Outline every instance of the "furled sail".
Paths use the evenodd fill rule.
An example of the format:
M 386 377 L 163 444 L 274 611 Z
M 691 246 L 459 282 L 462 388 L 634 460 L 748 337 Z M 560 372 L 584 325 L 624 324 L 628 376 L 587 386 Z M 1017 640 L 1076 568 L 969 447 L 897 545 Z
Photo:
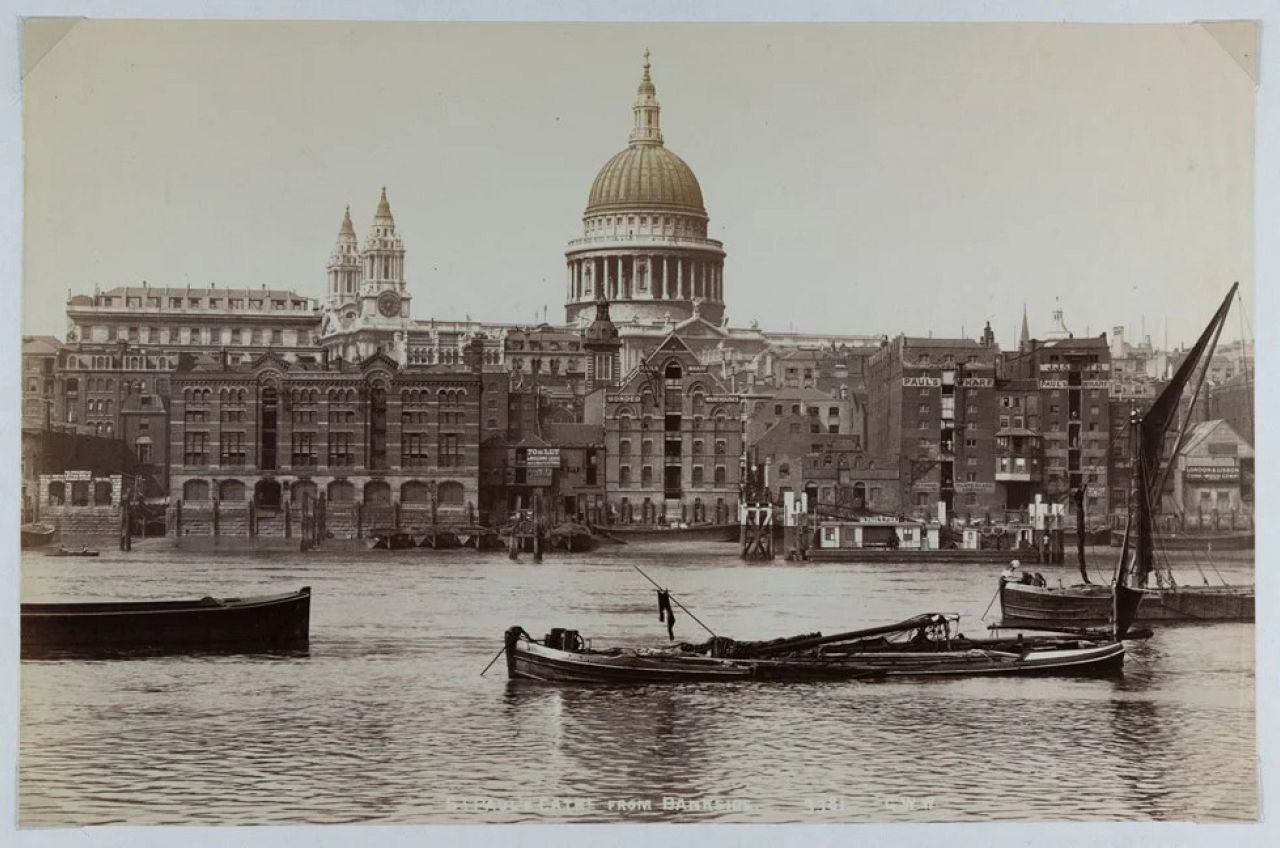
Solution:
M 1133 512 L 1134 552 L 1132 563 L 1122 554 L 1115 589 L 1115 623 L 1117 639 L 1123 637 L 1132 623 L 1141 597 L 1141 590 L 1154 567 L 1154 530 L 1153 513 L 1160 500 L 1163 476 L 1160 472 L 1165 436 L 1176 415 L 1182 395 L 1206 352 L 1214 346 L 1238 287 L 1235 283 L 1196 343 L 1190 350 L 1168 384 L 1137 424 L 1135 462 L 1135 503 Z

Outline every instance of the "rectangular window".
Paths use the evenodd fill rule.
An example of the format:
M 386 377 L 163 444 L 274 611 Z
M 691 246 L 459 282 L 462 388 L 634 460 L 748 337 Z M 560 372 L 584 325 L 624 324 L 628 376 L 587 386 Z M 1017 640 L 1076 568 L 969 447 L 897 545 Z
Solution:
M 310 432 L 301 432 L 292 434 L 292 465 L 296 467 L 311 467 L 317 465 L 317 456 L 315 444 L 315 434 Z
M 403 467 L 416 468 L 428 466 L 428 436 L 418 433 L 409 433 L 402 436 L 402 452 L 401 463 Z
M 220 464 L 226 466 L 241 466 L 246 463 L 245 436 L 244 432 L 232 432 L 222 431 L 220 439 Z
M 727 473 L 726 466 L 720 465 L 715 466 L 714 479 L 714 484 L 718 487 L 722 487 L 726 485 Z
M 208 464 L 208 434 L 203 432 L 187 432 L 184 437 L 184 464 L 190 466 L 203 466 Z
M 274 345 L 278 345 L 283 343 L 283 335 L 281 329 L 273 329 L 271 332 L 271 343 Z
M 202 408 L 194 408 L 188 407 L 185 411 L 185 421 L 188 423 L 204 423 L 207 419 L 207 411 Z
M 458 434 L 444 433 L 439 436 L 438 464 L 442 467 L 457 467 L 462 465 L 462 454 Z
M 316 416 L 315 409 L 310 407 L 294 407 L 293 414 L 293 424 L 314 424 Z
M 629 486 L 631 483 L 631 468 L 627 465 L 623 465 L 619 467 L 619 484 L 622 486 Z
M 352 434 L 344 432 L 330 432 L 328 438 L 328 464 L 332 467 L 350 467 L 354 465 L 354 452 L 352 448 Z
M 641 482 L 642 486 L 648 487 L 652 485 L 652 481 L 653 475 L 651 466 L 647 465 L 642 467 Z

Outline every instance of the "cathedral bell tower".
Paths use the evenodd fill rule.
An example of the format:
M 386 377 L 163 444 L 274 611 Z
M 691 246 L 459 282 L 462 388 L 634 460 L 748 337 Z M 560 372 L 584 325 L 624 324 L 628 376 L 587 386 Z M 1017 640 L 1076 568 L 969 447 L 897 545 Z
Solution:
M 362 279 L 359 296 L 361 323 L 367 326 L 400 326 L 408 321 L 411 296 L 407 292 L 404 271 L 405 251 L 402 240 L 396 231 L 395 222 L 383 187 L 375 215 L 360 256 Z
M 349 205 L 345 211 L 338 237 L 327 268 L 328 285 L 327 290 L 327 306 L 330 310 L 339 311 L 348 304 L 354 305 L 358 298 L 361 279 L 361 264 L 356 233 L 352 224 Z

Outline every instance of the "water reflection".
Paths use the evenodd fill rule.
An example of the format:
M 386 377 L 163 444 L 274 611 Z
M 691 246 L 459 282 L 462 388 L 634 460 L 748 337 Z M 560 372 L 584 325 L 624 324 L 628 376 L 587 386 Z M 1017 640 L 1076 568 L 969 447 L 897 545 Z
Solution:
M 314 590 L 310 651 L 295 657 L 230 655 L 22 662 L 19 818 L 24 825 L 129 822 L 558 821 L 792 821 L 1248 818 L 1255 816 L 1252 625 L 1160 629 L 1150 641 L 1133 643 L 1123 677 L 806 683 L 801 685 L 697 684 L 609 689 L 505 681 L 502 661 L 480 678 L 510 624 L 521 623 L 534 632 L 569 625 L 600 644 L 664 644 L 651 589 L 629 567 L 633 551 L 607 551 L 536 566 L 463 552 L 415 557 L 280 556 L 268 562 L 237 556 L 103 557 L 92 578 L 54 559 L 24 562 L 24 594 L 30 600 L 110 596 L 132 598 L 268 593 L 306 581 Z M 928 610 L 958 610 L 972 632 L 992 593 L 994 575 L 982 566 L 930 567 L 784 564 L 741 566 L 728 551 L 709 546 L 646 554 L 641 565 L 725 636 L 756 638 L 884 623 Z M 745 800 L 745 809 L 662 810 L 662 798 Z M 568 811 L 509 800 L 585 798 L 598 802 L 593 809 Z M 649 801 L 649 810 L 609 810 L 610 801 Z M 677 638 L 701 637 L 690 620 L 679 617 Z M 456 802 L 479 797 L 495 804 L 478 812 Z

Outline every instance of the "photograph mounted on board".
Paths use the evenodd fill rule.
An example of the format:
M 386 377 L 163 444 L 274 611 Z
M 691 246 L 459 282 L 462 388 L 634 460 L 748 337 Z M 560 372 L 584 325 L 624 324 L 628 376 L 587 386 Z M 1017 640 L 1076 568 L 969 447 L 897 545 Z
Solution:
M 1257 24 L 847 24 L 449 23 L 27 19 L 24 29 L 24 136 L 19 825 L 46 828 L 110 824 L 757 823 L 1258 821 L 1254 623 L 1254 162 Z

